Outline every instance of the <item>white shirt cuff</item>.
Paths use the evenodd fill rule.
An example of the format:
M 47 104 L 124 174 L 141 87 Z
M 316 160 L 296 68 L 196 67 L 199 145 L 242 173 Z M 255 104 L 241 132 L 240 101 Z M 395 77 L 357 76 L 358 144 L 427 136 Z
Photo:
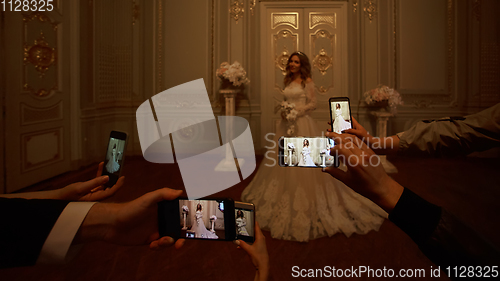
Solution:
M 67 254 L 75 235 L 90 209 L 97 202 L 70 202 L 60 215 L 48 236 L 43 246 L 37 261 L 37 264 L 44 263 L 42 264 L 53 263 L 64 263 L 66 260 Z

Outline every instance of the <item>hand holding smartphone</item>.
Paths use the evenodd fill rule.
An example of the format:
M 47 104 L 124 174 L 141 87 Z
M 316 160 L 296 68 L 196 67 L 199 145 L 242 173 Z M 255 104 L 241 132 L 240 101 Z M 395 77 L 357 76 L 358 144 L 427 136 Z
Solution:
M 116 184 L 121 175 L 122 168 L 124 164 L 125 159 L 124 154 L 126 148 L 127 140 L 127 134 L 123 132 L 115 131 L 111 131 L 108 143 L 108 147 L 106 153 L 102 175 L 109 175 L 109 181 L 104 185 L 107 187 L 111 187 Z

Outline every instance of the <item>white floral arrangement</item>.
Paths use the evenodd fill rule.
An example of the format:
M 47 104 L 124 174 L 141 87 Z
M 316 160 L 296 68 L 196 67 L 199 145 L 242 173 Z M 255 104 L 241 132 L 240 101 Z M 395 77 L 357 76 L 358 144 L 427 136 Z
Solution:
M 184 205 L 182 208 L 183 212 L 185 213 L 189 213 L 189 209 L 188 206 Z
M 295 147 L 293 143 L 288 143 L 287 145 L 288 149 L 289 149 L 293 151 L 295 150 Z
M 296 120 L 298 113 L 299 112 L 295 109 L 295 105 L 294 103 L 290 103 L 286 101 L 282 101 L 280 105 L 276 106 L 275 111 L 275 112 L 280 111 L 281 111 L 281 114 L 282 118 L 290 122 L 294 122 Z
M 326 150 L 328 149 L 322 149 L 320 152 L 321 155 L 326 155 L 328 151 Z
M 217 219 L 218 218 L 214 215 L 213 214 L 210 218 L 210 220 L 216 221 Z
M 387 104 L 394 112 L 397 105 L 403 105 L 404 103 L 399 93 L 394 89 L 384 85 L 378 85 L 377 88 L 368 91 L 363 94 L 364 98 L 367 105 L 375 105 L 378 103 L 383 103 L 387 102 Z
M 247 84 L 251 81 L 246 77 L 246 72 L 239 62 L 235 61 L 231 66 L 228 62 L 223 62 L 217 70 L 216 73 L 217 77 L 222 81 L 227 80 L 235 86 L 237 87 L 242 85 L 243 84 Z

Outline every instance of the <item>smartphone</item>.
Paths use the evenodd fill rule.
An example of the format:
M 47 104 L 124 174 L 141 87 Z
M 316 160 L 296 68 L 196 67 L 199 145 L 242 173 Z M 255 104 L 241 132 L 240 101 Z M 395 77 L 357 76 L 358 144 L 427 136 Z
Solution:
M 115 131 L 111 131 L 105 158 L 103 170 L 102 175 L 109 175 L 109 181 L 104 185 L 107 187 L 111 187 L 116 184 L 117 181 L 121 175 L 121 173 L 124 163 L 125 158 L 124 153 L 126 148 L 127 142 L 127 133 L 123 132 Z
M 330 150 L 335 144 L 332 139 L 325 137 L 281 137 L 279 140 L 279 148 L 278 159 L 280 167 L 295 167 L 318 168 L 322 168 L 331 166 L 338 167 L 338 159 L 334 155 L 330 155 Z
M 336 133 L 341 134 L 344 130 L 352 128 L 352 118 L 351 113 L 350 102 L 348 97 L 333 97 L 329 99 L 331 126 L 332 132 Z
M 221 199 L 209 199 L 189 200 L 185 198 L 179 198 L 171 201 L 163 201 L 158 203 L 158 225 L 160 237 L 169 236 L 175 239 L 183 238 L 192 239 L 215 240 L 231 241 L 236 239 L 234 212 L 234 202 L 231 198 Z
M 237 201 L 234 203 L 235 207 L 235 220 L 236 234 L 236 238 L 244 241 L 250 244 L 253 244 L 255 237 L 255 206 L 251 203 L 239 202 Z

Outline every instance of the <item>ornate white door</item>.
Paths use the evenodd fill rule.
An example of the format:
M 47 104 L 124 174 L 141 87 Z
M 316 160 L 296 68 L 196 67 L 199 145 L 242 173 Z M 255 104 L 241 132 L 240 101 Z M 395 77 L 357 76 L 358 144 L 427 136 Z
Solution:
M 4 32 L 5 38 L 6 65 L 2 65 L 6 81 L 5 108 L 5 192 L 11 192 L 70 170 L 71 161 L 70 148 L 70 103 L 69 38 L 70 31 L 68 21 L 69 16 L 62 15 L 69 11 L 70 4 L 58 0 L 51 12 L 5 12 Z
M 313 4 L 309 2 L 261 2 L 261 66 L 262 70 L 261 85 L 262 130 L 261 135 L 265 138 L 267 133 L 275 132 L 276 125 L 281 118 L 279 113 L 274 113 L 273 109 L 283 98 L 279 91 L 283 89 L 283 81 L 287 61 L 290 54 L 296 51 L 302 51 L 308 56 L 312 69 L 312 77 L 316 86 L 316 93 L 318 100 L 318 108 L 312 115 L 321 127 L 328 127 L 324 124 L 320 124 L 329 120 L 328 105 L 328 99 L 333 96 L 347 96 L 347 11 L 346 2 L 317 2 Z

